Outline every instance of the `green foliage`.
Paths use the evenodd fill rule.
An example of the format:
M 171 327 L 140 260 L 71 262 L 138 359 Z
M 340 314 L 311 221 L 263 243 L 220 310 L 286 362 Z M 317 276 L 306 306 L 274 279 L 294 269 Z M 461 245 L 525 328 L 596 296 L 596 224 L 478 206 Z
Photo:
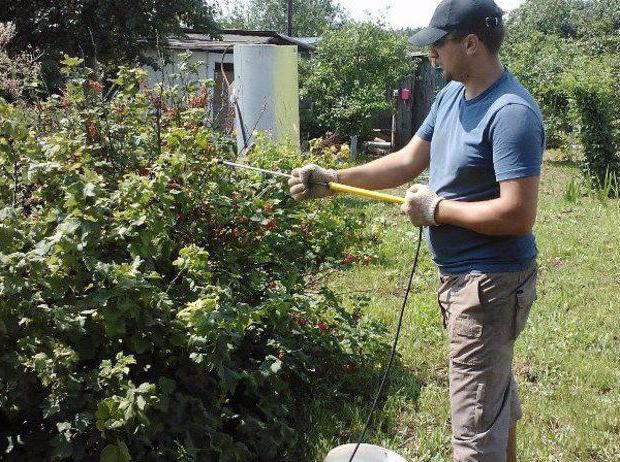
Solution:
M 19 100 L 26 96 L 35 89 L 39 79 L 40 67 L 36 57 L 31 53 L 20 50 L 20 53 L 9 54 L 7 50 L 9 43 L 14 39 L 15 33 L 15 25 L 10 23 L 6 24 L 0 23 L 0 70 L 0 97 L 12 100 Z
M 350 23 L 341 29 L 327 32 L 319 43 L 315 54 L 309 61 L 300 62 L 301 96 L 310 98 L 313 107 L 303 117 L 318 124 L 323 132 L 330 131 L 344 138 L 354 135 L 367 135 L 370 129 L 371 117 L 378 112 L 391 109 L 391 103 L 387 97 L 387 91 L 403 77 L 412 72 L 412 61 L 406 57 L 407 37 L 385 30 L 380 24 L 368 23 Z
M 320 286 L 320 274 L 351 263 L 350 255 L 364 255 L 364 248 L 374 237 L 362 229 L 366 218 L 339 201 L 294 204 L 281 181 L 230 170 L 214 161 L 227 156 L 226 141 L 203 124 L 208 83 L 192 83 L 184 87 L 142 89 L 145 71 L 122 68 L 114 82 L 114 94 L 108 98 L 79 59 L 65 58 L 63 71 L 71 78 L 64 92 L 25 110 L 0 101 L 0 448 L 5 460 L 178 460 L 231 461 L 287 459 L 294 449 L 303 428 L 304 404 L 322 398 L 359 394 L 364 377 L 375 376 L 379 360 L 385 356 L 384 330 L 377 324 L 343 309 L 337 296 Z M 258 143 L 250 160 L 265 167 L 287 169 L 304 161 L 299 154 L 280 146 Z
M 168 35 L 181 32 L 181 26 L 200 28 L 208 32 L 216 31 L 213 2 L 198 0 L 179 0 L 172 2 L 121 2 L 110 0 L 93 2 L 89 0 L 29 0 L 16 2 L 6 2 L 0 10 L 0 22 L 13 22 L 17 28 L 17 35 L 12 45 L 12 51 L 20 52 L 30 47 L 39 51 L 42 56 L 43 71 L 48 84 L 56 89 L 60 81 L 58 63 L 63 53 L 82 57 L 92 67 L 97 59 L 100 63 L 113 65 L 134 63 L 138 59 L 144 59 L 145 48 L 152 47 L 157 43 L 163 43 Z
M 564 198 L 567 202 L 574 203 L 578 203 L 583 197 L 596 198 L 603 206 L 607 207 L 611 201 L 620 197 L 620 183 L 617 173 L 606 170 L 602 178 L 595 177 L 587 171 L 582 173 L 579 177 L 573 177 L 567 182 L 564 193 Z
M 518 77 L 520 81 L 531 93 L 540 106 L 544 116 L 548 147 L 558 147 L 564 144 L 572 129 L 570 120 L 568 116 L 568 96 L 562 85 L 562 75 L 569 69 L 574 68 L 579 55 L 579 50 L 572 44 L 560 37 L 548 36 L 541 32 L 533 31 L 521 35 L 512 31 L 502 49 L 502 56 L 509 69 Z
M 530 0 L 526 2 L 511 15 L 511 27 L 516 28 L 525 29 L 529 31 L 536 31 L 548 36 L 555 36 L 565 38 L 576 38 L 580 33 L 584 4 L 583 0 Z
M 617 84 L 620 62 L 620 4 L 614 0 L 528 0 L 512 14 L 508 23 L 508 36 L 503 56 L 505 62 L 531 92 L 540 105 L 545 117 L 548 146 L 567 148 L 577 140 L 581 146 L 584 156 L 582 167 L 602 185 L 606 171 L 618 171 L 618 160 L 620 115 L 617 106 L 620 90 Z
M 620 52 L 620 5 L 614 0 L 529 0 L 511 14 L 509 25 L 511 33 L 516 32 L 522 34 L 537 32 L 549 37 L 559 37 L 583 48 L 583 51 L 590 55 Z
M 288 29 L 288 0 L 252 0 L 248 1 L 239 1 L 233 4 L 230 11 L 220 21 L 221 25 L 227 28 L 257 30 L 270 30 L 286 34 Z M 340 27 L 346 18 L 345 10 L 334 0 L 294 0 L 293 5 L 293 35 L 299 37 L 314 37 L 322 34 L 331 28 Z
M 563 84 L 569 97 L 571 118 L 574 122 L 575 129 L 584 151 L 584 157 L 582 163 L 582 170 L 590 172 L 601 187 L 604 183 L 606 174 L 620 172 L 620 159 L 617 154 L 620 149 L 620 138 L 618 134 L 620 118 L 617 102 L 620 95 L 617 86 L 617 75 L 600 61 L 596 63 L 592 62 L 563 75 Z

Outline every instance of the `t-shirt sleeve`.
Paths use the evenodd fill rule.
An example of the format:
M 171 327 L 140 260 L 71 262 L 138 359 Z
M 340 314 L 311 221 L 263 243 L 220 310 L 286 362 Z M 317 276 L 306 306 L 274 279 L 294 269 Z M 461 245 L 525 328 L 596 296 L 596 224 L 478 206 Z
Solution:
M 490 140 L 492 147 L 493 159 L 496 181 L 500 181 L 540 175 L 541 171 L 542 158 L 545 147 L 545 137 L 543 123 L 533 110 L 524 104 L 508 104 L 500 109 L 495 115 L 490 127 Z
M 437 107 L 439 103 L 440 97 L 438 96 L 433 103 L 429 112 L 425 119 L 415 134 L 426 141 L 431 141 L 433 136 L 437 113 Z

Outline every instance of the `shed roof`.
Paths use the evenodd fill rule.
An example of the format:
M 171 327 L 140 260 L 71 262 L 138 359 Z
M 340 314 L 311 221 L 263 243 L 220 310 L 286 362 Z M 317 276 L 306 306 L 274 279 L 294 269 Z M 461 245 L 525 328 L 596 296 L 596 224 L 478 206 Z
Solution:
M 181 35 L 168 38 L 168 46 L 173 49 L 194 50 L 218 52 L 224 52 L 229 46 L 241 44 L 264 44 L 287 45 L 296 45 L 300 49 L 306 51 L 314 51 L 315 47 L 311 44 L 295 38 L 286 36 L 273 31 L 261 31 L 235 30 L 229 29 L 220 31 L 220 35 L 221 39 L 214 38 L 207 34 L 185 29 Z

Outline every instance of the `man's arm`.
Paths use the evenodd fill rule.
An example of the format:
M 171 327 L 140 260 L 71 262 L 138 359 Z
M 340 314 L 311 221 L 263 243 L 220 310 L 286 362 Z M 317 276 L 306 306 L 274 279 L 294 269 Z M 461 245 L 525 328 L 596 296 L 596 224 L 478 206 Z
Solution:
M 338 171 L 338 182 L 348 185 L 373 190 L 391 188 L 401 185 L 415 178 L 428 167 L 430 158 L 430 142 L 424 140 L 416 135 L 411 139 L 409 143 L 400 150 L 366 164 Z
M 522 235 L 530 232 L 535 222 L 537 207 L 539 176 L 533 176 L 500 182 L 500 198 L 476 202 L 468 202 L 448 200 L 442 200 L 438 205 L 435 211 L 435 221 L 439 224 L 449 224 L 469 229 L 486 235 Z

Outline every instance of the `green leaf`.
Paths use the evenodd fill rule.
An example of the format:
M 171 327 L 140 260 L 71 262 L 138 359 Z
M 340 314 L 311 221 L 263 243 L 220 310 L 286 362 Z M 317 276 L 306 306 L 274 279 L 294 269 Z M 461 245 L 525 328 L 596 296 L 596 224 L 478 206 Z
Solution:
M 236 387 L 239 380 L 239 375 L 233 370 L 223 366 L 219 370 L 219 375 L 222 380 L 222 388 L 224 392 L 232 394 L 235 392 Z
M 176 386 L 176 382 L 166 377 L 160 377 L 158 382 L 159 384 L 159 388 L 161 389 L 163 393 L 169 394 L 173 392 L 175 390 Z
M 277 358 L 275 356 L 269 355 L 264 360 L 260 367 L 262 374 L 266 376 L 276 374 L 280 371 L 282 366 L 282 362 Z
M 124 442 L 119 442 L 113 445 L 111 444 L 105 447 L 102 451 L 100 457 L 100 462 L 129 462 L 131 459 L 128 448 Z
M 83 59 L 75 57 L 71 57 L 71 56 L 65 54 L 60 62 L 63 65 L 70 68 L 74 68 L 78 66 L 83 63 Z
M 92 183 L 90 183 L 90 182 L 86 184 L 83 189 L 83 193 L 85 197 L 94 197 L 95 195 L 95 190 L 96 186 Z

